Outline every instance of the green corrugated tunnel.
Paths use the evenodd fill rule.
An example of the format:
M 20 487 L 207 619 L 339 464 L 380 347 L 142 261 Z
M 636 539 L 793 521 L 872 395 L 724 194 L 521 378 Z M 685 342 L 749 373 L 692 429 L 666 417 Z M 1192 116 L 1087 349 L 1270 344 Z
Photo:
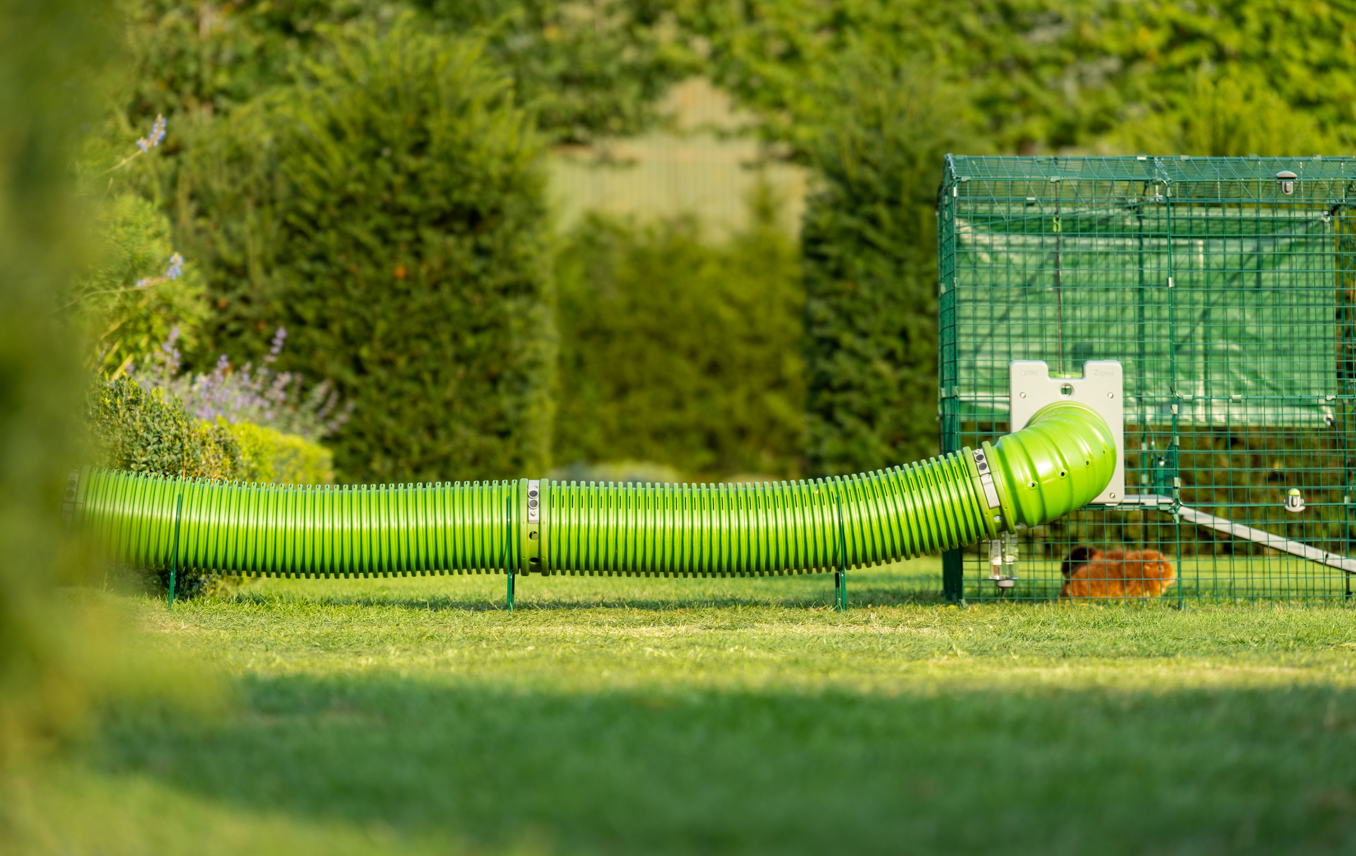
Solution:
M 964 546 L 1014 528 L 1047 523 L 1082 506 L 1102 492 L 1111 477 L 1117 452 L 1108 424 L 1089 408 L 1068 401 L 1043 408 L 1024 429 L 991 444 L 900 467 L 844 477 L 762 484 L 599 484 L 540 480 L 333 487 L 205 482 L 103 470 L 83 471 L 76 489 L 72 520 L 118 559 L 146 566 L 267 575 L 320 576 L 509 572 L 742 576 L 830 571 L 886 563 Z

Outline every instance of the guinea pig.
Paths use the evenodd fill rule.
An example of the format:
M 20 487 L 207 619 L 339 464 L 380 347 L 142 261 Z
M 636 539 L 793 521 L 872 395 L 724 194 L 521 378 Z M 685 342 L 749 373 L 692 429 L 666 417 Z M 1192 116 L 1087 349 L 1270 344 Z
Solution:
M 1102 598 L 1155 597 L 1161 595 L 1175 579 L 1174 566 L 1157 550 L 1124 551 L 1119 549 L 1105 552 L 1081 545 L 1073 548 L 1061 567 L 1065 579 L 1060 598 Z

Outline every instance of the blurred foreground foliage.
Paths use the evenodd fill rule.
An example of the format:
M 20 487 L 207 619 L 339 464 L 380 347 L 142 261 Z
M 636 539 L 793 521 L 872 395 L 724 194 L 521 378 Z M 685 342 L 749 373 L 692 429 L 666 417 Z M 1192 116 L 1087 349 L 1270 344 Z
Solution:
M 55 582 L 79 574 L 79 564 L 62 548 L 60 504 L 66 466 L 78 448 L 81 377 L 74 340 L 54 308 L 89 251 L 83 242 L 82 215 L 66 171 L 79 121 L 87 115 L 81 85 L 107 60 L 105 21 L 82 0 L 57 0 L 42 4 L 3 0 L 0 8 L 0 117 L 0 281 L 0 757 L 30 733 L 65 724 L 80 710 L 82 690 L 78 678 L 79 628 L 68 624 L 51 591 Z
M 300 83 L 278 89 L 235 112 L 229 121 L 197 119 L 184 134 L 193 142 L 183 157 L 166 162 L 173 214 L 186 256 L 203 260 L 216 313 L 209 338 L 214 352 L 259 346 L 258 332 L 285 325 L 294 345 L 278 359 L 278 366 L 332 381 L 340 397 L 355 406 L 355 416 L 328 441 L 344 479 L 371 482 L 507 477 L 548 467 L 552 411 L 549 391 L 554 367 L 548 227 L 541 141 L 513 99 L 508 80 L 487 65 L 475 43 L 424 33 L 420 19 L 407 15 L 383 34 L 368 28 L 340 38 L 323 59 L 306 64 Z
M 789 477 L 801 471 L 803 391 L 799 346 L 803 300 L 796 247 L 777 219 L 779 203 L 764 186 L 751 199 L 750 226 L 721 243 L 705 239 L 696 220 L 686 216 L 645 226 L 596 216 L 584 220 L 566 240 L 557 268 L 561 354 L 554 455 L 557 462 L 637 460 L 663 462 L 690 477 L 720 479 L 744 472 Z
M 103 76 L 116 54 L 106 7 L 83 0 L 54 0 L 42 3 L 0 0 L 0 187 L 0 765 L 14 760 L 80 727 L 96 702 L 112 694 L 155 693 L 168 689 L 164 670 L 144 661 L 122 643 L 117 617 L 90 600 L 57 595 L 56 586 L 86 580 L 91 564 L 76 544 L 63 537 L 62 500 L 69 465 L 84 455 L 80 417 L 85 378 L 73 329 L 60 309 L 74 279 L 97 258 L 89 237 L 89 212 L 77 193 L 71 170 L 82 124 L 97 115 Z M 8 816 L 0 810 L 0 828 L 8 832 Z

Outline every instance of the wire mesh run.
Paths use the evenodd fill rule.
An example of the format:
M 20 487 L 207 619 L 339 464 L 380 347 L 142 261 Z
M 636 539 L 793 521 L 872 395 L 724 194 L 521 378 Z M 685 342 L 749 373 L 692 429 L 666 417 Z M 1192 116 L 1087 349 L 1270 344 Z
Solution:
M 946 595 L 955 599 L 1043 601 L 1063 596 L 1104 599 L 1352 601 L 1353 495 L 1356 433 L 1356 238 L 1347 201 L 1356 183 L 1356 158 L 1093 158 L 948 156 L 939 201 L 940 415 L 943 452 L 973 446 L 1008 433 L 1008 366 L 1012 360 L 1044 360 L 1054 375 L 1079 376 L 1085 360 L 1118 359 L 1124 368 L 1126 485 L 1129 503 L 1087 508 L 1054 525 L 1022 532 L 1016 542 L 951 552 L 943 558 Z

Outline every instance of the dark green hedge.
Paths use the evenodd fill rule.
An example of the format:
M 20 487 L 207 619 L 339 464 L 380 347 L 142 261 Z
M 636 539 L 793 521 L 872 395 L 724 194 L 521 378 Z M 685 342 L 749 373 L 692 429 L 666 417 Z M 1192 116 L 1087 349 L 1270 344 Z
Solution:
M 186 156 L 176 160 L 172 199 L 185 255 L 202 259 L 217 314 L 212 355 L 260 340 L 258 332 L 285 325 L 291 338 L 278 366 L 334 380 L 343 399 L 357 405 L 353 418 L 330 441 L 342 479 L 377 482 L 506 477 L 549 465 L 551 375 L 554 362 L 546 199 L 541 146 L 526 115 L 514 106 L 507 81 L 487 69 L 474 44 L 422 34 L 415 19 L 405 18 L 383 36 L 364 34 L 339 43 L 325 62 L 307 66 L 305 81 L 236 111 L 229 122 L 208 122 L 192 133 Z
M 957 145 L 939 92 L 901 72 L 871 67 L 846 71 L 842 88 L 823 96 L 835 106 L 810 150 L 819 188 L 808 199 L 802 234 L 806 294 L 808 472 L 813 475 L 853 472 L 889 466 L 935 454 L 938 447 L 935 199 L 945 152 Z
M 802 298 L 794 241 L 775 225 L 775 203 L 765 194 L 755 201 L 751 228 L 724 241 L 704 240 L 695 220 L 682 218 L 644 226 L 597 218 L 585 220 L 568 240 L 558 265 L 561 366 L 554 452 L 557 463 L 643 461 L 671 466 L 689 477 L 722 478 L 742 473 L 788 476 L 801 470 L 803 391 L 799 341 Z

